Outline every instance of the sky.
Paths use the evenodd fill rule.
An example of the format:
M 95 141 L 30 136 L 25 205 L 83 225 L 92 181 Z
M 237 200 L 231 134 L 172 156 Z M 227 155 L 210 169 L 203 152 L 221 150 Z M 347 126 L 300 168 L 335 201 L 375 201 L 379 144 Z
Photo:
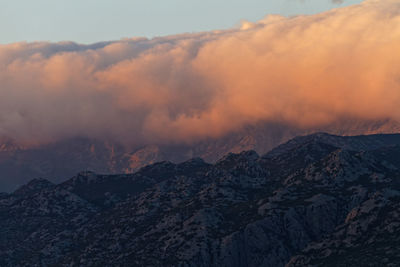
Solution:
M 162 36 L 181 33 L 206 31 L 218 29 L 227 29 L 239 24 L 242 19 L 256 22 L 268 14 L 280 14 L 286 16 L 301 14 L 312 14 L 338 7 L 360 3 L 362 0 L 346 0 L 342 1 L 320 0 L 201 0 L 34 0 L 0 0 L 0 43 L 4 44 L 23 41 L 49 41 L 53 42 L 64 41 L 72 41 L 85 44 L 111 40 L 116 40 L 141 36 L 148 37 Z

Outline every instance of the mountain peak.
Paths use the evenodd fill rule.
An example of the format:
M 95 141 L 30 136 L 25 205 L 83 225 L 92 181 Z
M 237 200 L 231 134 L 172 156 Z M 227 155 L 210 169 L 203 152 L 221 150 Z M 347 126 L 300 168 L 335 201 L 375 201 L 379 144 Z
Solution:
M 247 151 L 243 151 L 239 153 L 232 153 L 232 152 L 227 154 L 219 160 L 218 159 L 217 164 L 223 164 L 224 162 L 237 161 L 254 161 L 260 158 L 257 152 L 253 150 L 249 150 Z
M 400 144 L 400 134 L 381 134 L 369 135 L 347 136 L 339 136 L 321 132 L 303 136 L 299 136 L 292 139 L 285 143 L 280 145 L 273 149 L 264 156 L 271 157 L 286 153 L 299 147 L 303 146 L 307 144 L 312 144 L 318 143 L 328 145 L 335 147 L 340 148 L 347 150 L 360 151 L 368 151 L 373 150 L 387 146 L 396 145 Z
M 16 195 L 22 195 L 31 193 L 43 190 L 44 189 L 50 188 L 56 185 L 52 183 L 46 179 L 40 178 L 36 178 L 34 179 L 33 179 L 25 185 L 22 186 L 13 193 Z

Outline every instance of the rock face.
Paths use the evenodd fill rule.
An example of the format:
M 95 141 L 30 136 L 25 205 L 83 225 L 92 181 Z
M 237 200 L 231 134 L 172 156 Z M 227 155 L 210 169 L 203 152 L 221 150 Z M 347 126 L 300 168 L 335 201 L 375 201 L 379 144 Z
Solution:
M 182 162 L 194 157 L 201 157 L 207 162 L 213 163 L 226 154 L 231 152 L 236 153 L 246 150 L 254 150 L 260 154 L 264 154 L 276 146 L 298 135 L 310 134 L 310 131 L 282 125 L 278 123 L 261 123 L 254 126 L 249 126 L 227 135 L 219 138 L 203 140 L 189 145 L 185 144 L 164 145 L 160 144 L 150 144 L 139 147 L 127 147 L 117 143 L 85 138 L 76 138 L 64 140 L 49 144 L 33 147 L 23 147 L 6 138 L 0 138 L 0 191 L 11 192 L 35 177 L 41 177 L 57 183 L 64 181 L 78 172 L 84 170 L 89 170 L 98 173 L 114 174 L 119 173 L 131 173 L 146 165 L 161 161 Z M 352 135 L 378 133 L 395 133 L 400 132 L 400 123 L 389 121 L 370 121 L 364 122 L 348 120 L 349 121 L 315 129 L 312 132 L 321 130 L 336 134 Z
M 34 179 L 11 194 L 0 194 L 0 266 L 286 266 L 398 266 L 400 262 L 399 254 L 400 223 L 400 135 L 383 135 L 352 137 L 341 137 L 323 133 L 293 139 L 260 157 L 255 151 L 228 154 L 212 165 L 198 158 L 181 163 L 160 162 L 142 168 L 134 174 L 114 175 L 99 175 L 86 171 L 60 184 L 55 184 L 43 179 Z

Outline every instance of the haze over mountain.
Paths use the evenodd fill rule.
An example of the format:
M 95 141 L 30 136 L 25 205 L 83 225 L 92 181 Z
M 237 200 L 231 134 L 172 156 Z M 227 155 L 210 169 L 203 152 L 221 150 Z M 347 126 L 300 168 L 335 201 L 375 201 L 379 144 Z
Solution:
M 195 157 L 199 157 L 210 163 L 214 162 L 229 152 L 239 153 L 244 150 L 254 150 L 263 155 L 274 147 L 297 135 L 309 133 L 313 131 L 269 123 L 252 126 L 219 138 L 210 138 L 189 144 L 159 144 L 155 143 L 137 147 L 127 147 L 121 143 L 87 138 L 72 138 L 51 143 L 32 147 L 24 147 L 19 145 L 11 140 L 7 139 L 0 142 L 0 192 L 10 192 L 34 178 L 44 178 L 54 182 L 61 182 L 79 172 L 83 170 L 88 170 L 105 174 L 131 173 L 146 165 L 160 161 L 169 161 L 177 163 L 185 161 Z M 380 133 L 400 133 L 400 125 L 394 122 L 388 121 L 370 122 L 350 121 L 339 125 L 333 125 L 329 128 L 316 129 L 320 131 L 327 131 L 331 133 L 348 135 Z

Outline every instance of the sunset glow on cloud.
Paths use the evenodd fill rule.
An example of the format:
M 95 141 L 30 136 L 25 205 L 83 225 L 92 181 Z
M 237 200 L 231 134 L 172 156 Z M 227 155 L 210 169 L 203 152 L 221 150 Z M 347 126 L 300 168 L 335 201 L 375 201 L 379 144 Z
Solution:
M 83 136 L 114 139 L 133 144 L 152 142 L 174 142 L 198 140 L 209 137 L 218 137 L 247 125 L 262 122 L 279 122 L 309 129 L 326 125 L 348 118 L 356 118 L 361 120 L 400 119 L 400 53 L 400 2 L 396 0 L 368 0 L 359 5 L 335 9 L 318 15 L 290 17 L 270 16 L 256 23 L 243 22 L 242 26 L 230 30 L 162 37 L 150 40 L 142 38 L 101 43 L 87 46 L 73 43 L 18 43 L 0 46 L 0 135 L 13 137 L 23 142 L 46 142 L 68 137 Z

